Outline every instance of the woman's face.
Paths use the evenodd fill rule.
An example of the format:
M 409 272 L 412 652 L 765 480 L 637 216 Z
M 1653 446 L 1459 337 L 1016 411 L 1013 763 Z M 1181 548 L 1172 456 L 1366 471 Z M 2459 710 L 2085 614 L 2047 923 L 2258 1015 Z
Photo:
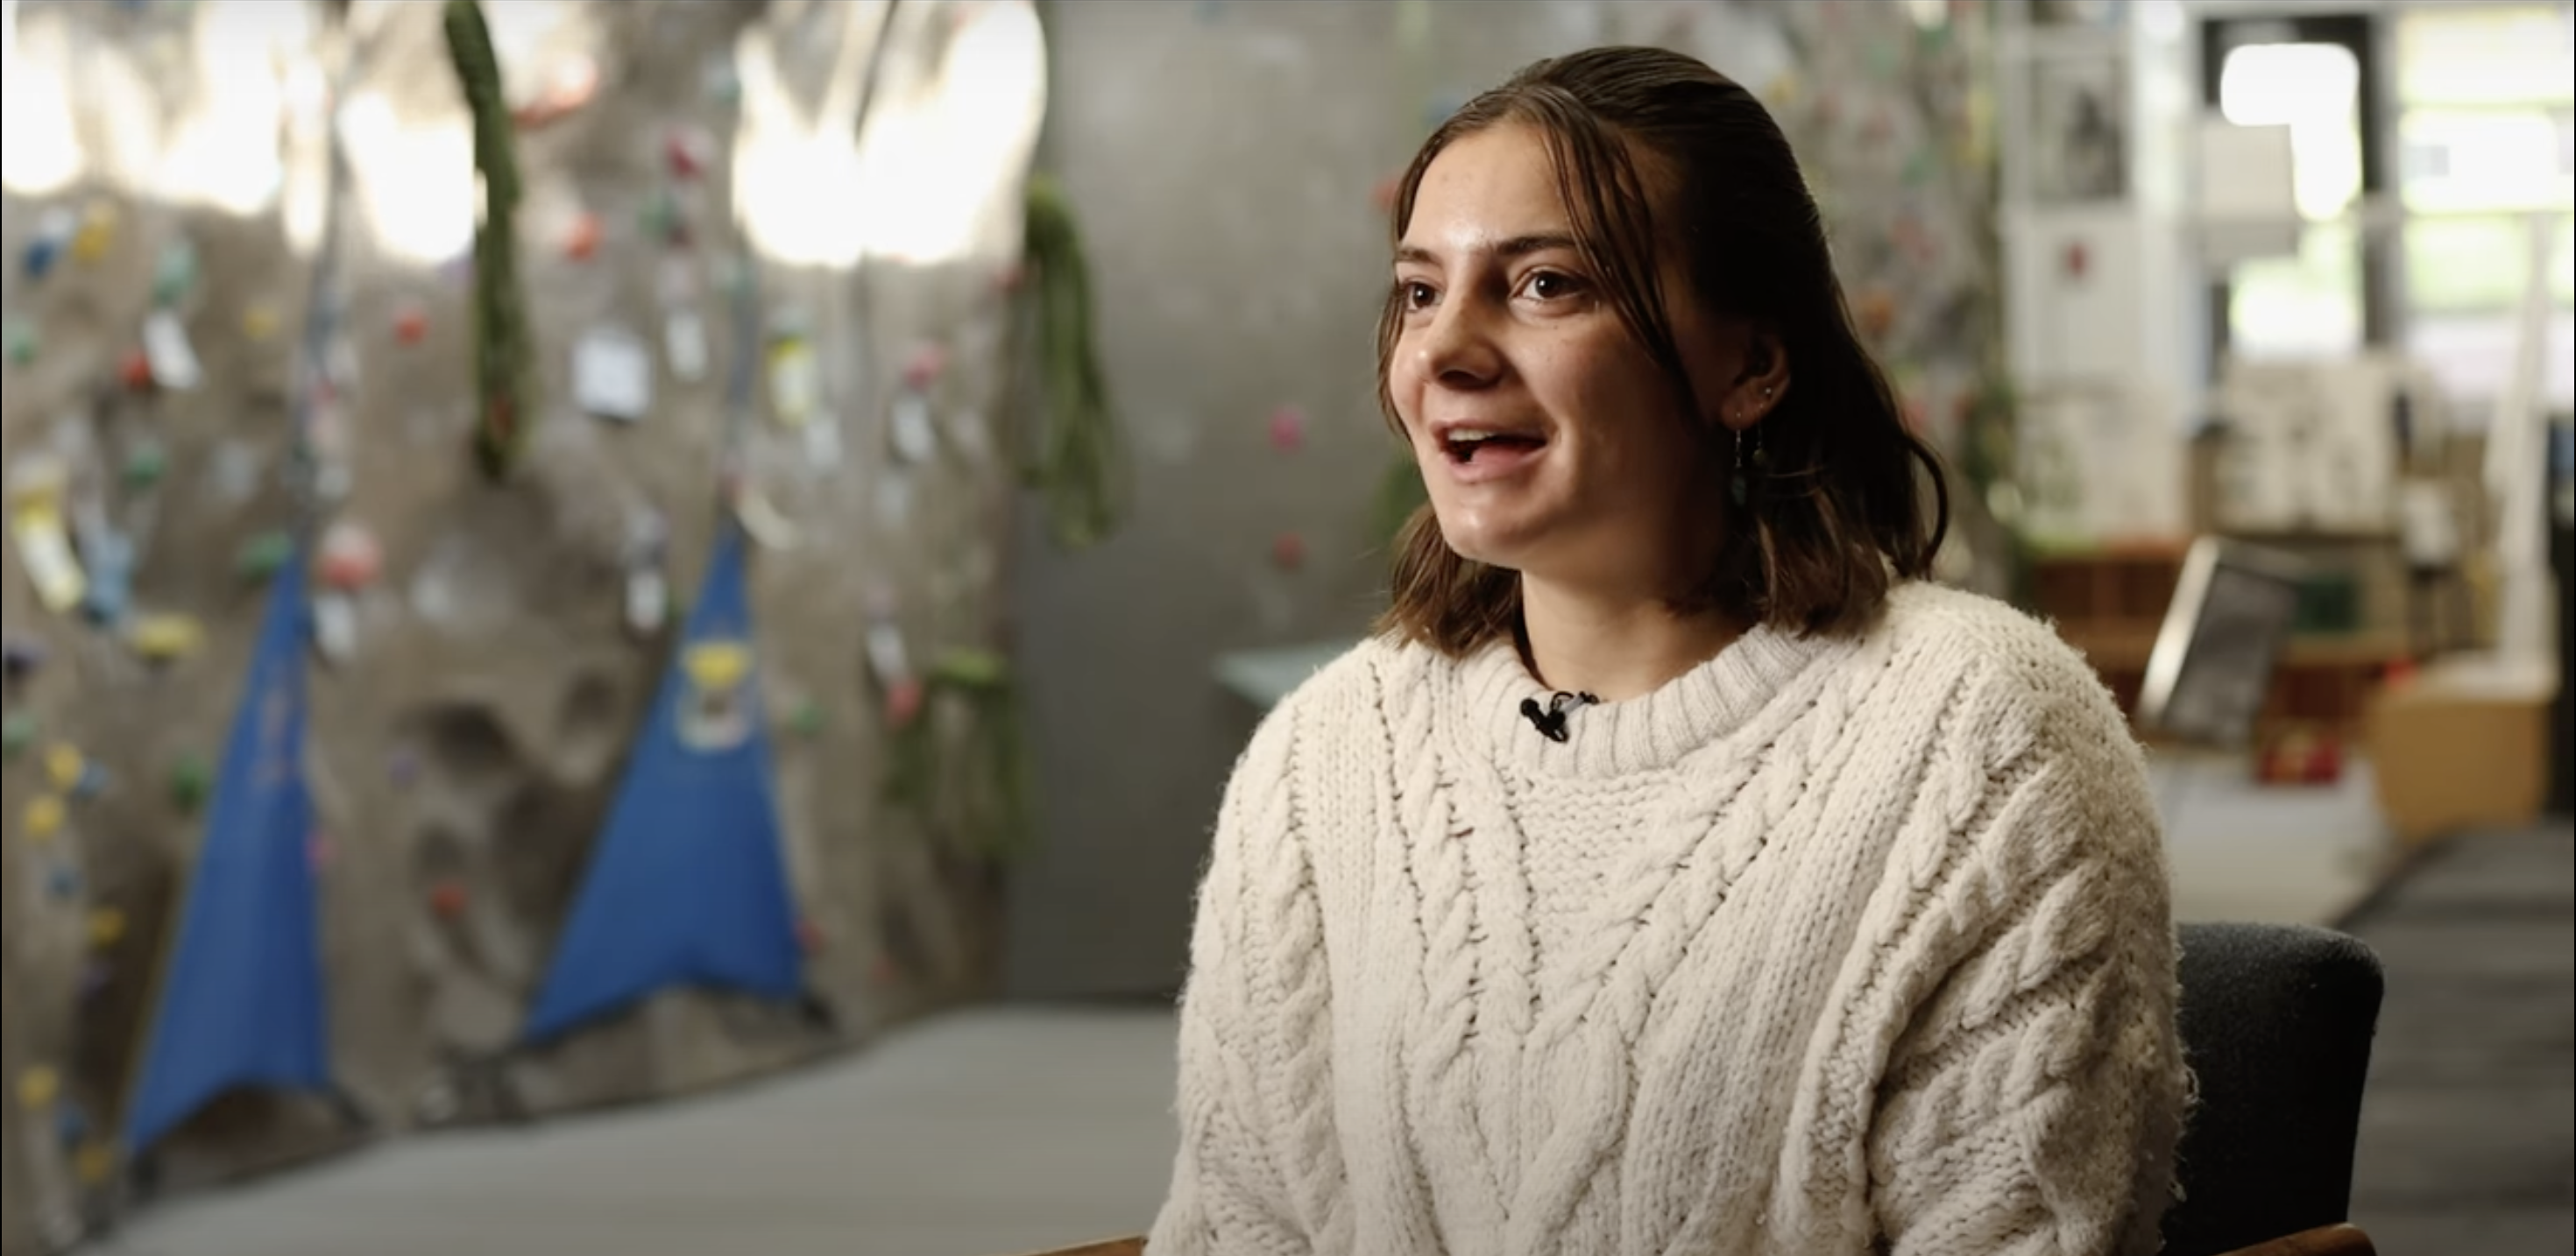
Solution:
M 1724 440 L 1711 436 L 1710 416 L 1692 415 L 1582 260 L 1542 136 L 1525 126 L 1503 125 L 1462 137 L 1444 150 L 1425 171 L 1393 268 L 1402 315 L 1388 385 L 1448 545 L 1467 558 L 1553 581 L 1660 594 L 1700 570 L 1719 539 L 1722 515 L 1709 495 L 1725 491 Z M 1718 334 L 1690 300 L 1673 300 L 1667 316 L 1700 398 L 1718 400 L 1742 363 L 1743 345 Z M 1668 266 L 1660 280 L 1667 295 L 1688 291 L 1679 267 Z

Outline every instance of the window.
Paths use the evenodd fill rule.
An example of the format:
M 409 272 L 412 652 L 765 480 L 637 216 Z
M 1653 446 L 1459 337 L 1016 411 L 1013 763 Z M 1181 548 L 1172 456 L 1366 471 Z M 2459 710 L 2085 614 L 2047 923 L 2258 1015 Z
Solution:
M 2515 362 L 2518 315 L 2535 266 L 2529 215 L 2554 215 L 2546 274 L 2555 308 L 2545 358 L 2544 399 L 2563 408 L 2576 400 L 2576 194 L 2576 123 L 2576 52 L 2571 52 L 2571 6 L 2429 6 L 2398 15 L 2395 32 L 2403 267 L 2407 300 L 2406 344 L 2473 414 L 2495 400 Z
M 2360 230 L 2358 210 L 2380 181 L 2372 153 L 2371 43 L 2365 19 L 2341 17 L 2274 21 L 2215 21 L 2204 29 L 2205 99 L 2231 122 L 2241 125 L 2287 125 L 2291 130 L 2294 189 L 2300 216 L 2307 225 L 2296 256 L 2249 260 L 2229 268 L 2214 297 L 2221 353 L 2252 360 L 2348 356 L 2371 340 L 2373 241 Z

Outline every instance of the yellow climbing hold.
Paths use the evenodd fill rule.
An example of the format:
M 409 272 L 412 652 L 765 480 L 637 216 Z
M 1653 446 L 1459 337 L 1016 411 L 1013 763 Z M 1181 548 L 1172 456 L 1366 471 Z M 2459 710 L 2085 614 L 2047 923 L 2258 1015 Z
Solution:
M 76 747 L 58 743 L 48 748 L 45 759 L 48 778 L 56 790 L 68 792 L 78 786 L 84 774 L 86 766 L 85 759 Z
M 37 1065 L 24 1071 L 18 1081 L 18 1100 L 23 1107 L 32 1110 L 39 1110 L 50 1106 L 58 1096 L 61 1088 L 60 1077 L 53 1069 Z
M 81 262 L 95 262 L 105 257 L 114 242 L 118 214 L 112 207 L 102 203 L 91 207 L 84 215 L 73 237 L 70 248 L 73 256 Z
M 686 652 L 683 665 L 696 688 L 703 692 L 719 692 L 728 690 L 742 681 L 750 669 L 751 659 L 749 648 L 741 643 L 718 641 L 691 646 Z
M 202 645 L 203 631 L 194 619 L 184 615 L 156 614 L 137 617 L 129 633 L 129 643 L 137 653 L 154 662 L 168 662 L 193 653 Z
M 112 945 L 123 937 L 126 930 L 126 919 L 121 911 L 113 907 L 102 907 L 90 912 L 88 923 L 90 939 L 93 945 L 101 947 Z
M 84 1144 L 74 1156 L 74 1172 L 85 1185 L 96 1185 L 105 1181 L 114 1171 L 116 1160 L 113 1148 L 105 1142 L 91 1141 Z
M 26 806 L 23 821 L 27 837 L 36 840 L 49 839 L 61 830 L 65 816 L 64 804 L 60 798 L 45 794 L 33 800 Z

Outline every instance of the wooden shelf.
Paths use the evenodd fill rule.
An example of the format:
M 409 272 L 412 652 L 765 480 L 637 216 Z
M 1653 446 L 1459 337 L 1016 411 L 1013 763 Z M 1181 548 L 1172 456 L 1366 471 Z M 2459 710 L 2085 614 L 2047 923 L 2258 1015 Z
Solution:
M 2399 633 L 2366 633 L 2295 637 L 2285 648 L 2279 665 L 2283 670 L 2328 667 L 2378 667 L 2410 656 L 2406 641 Z M 2117 623 L 2113 624 L 2060 624 L 2059 635 L 2102 670 L 2143 670 L 2149 662 L 2161 625 L 2148 623 Z

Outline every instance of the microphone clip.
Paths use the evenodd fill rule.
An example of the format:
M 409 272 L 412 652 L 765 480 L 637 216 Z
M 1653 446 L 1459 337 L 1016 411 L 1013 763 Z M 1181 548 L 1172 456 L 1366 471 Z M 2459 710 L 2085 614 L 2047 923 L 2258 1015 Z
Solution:
M 1568 740 L 1567 716 L 1571 711 L 1581 706 L 1599 703 L 1599 699 L 1590 692 L 1558 692 L 1553 694 L 1544 707 L 1534 698 L 1524 698 L 1519 711 L 1543 735 L 1552 741 L 1562 743 Z

